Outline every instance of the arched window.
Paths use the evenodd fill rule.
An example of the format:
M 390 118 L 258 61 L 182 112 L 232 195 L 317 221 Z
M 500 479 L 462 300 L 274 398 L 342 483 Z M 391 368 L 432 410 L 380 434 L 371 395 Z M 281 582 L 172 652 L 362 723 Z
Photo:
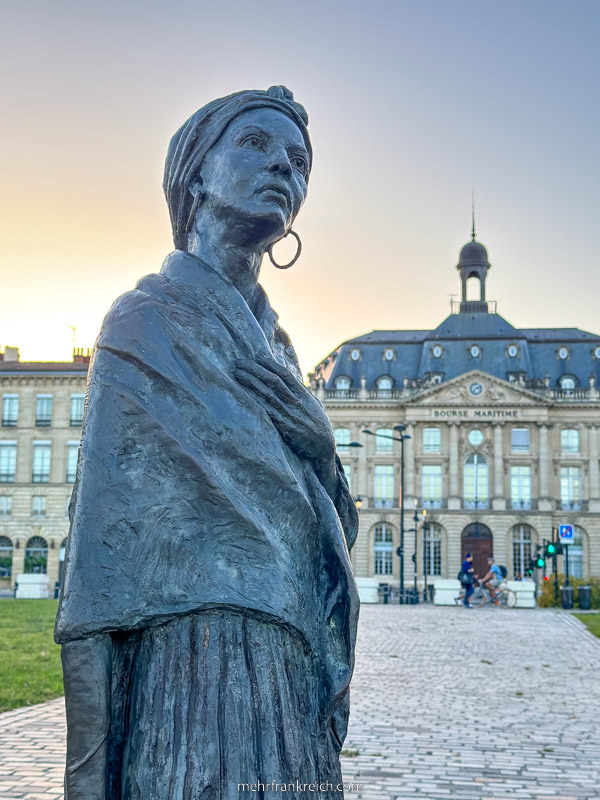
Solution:
M 574 390 L 576 386 L 575 379 L 571 376 L 562 376 L 559 381 L 560 388 L 564 391 L 568 392 Z
M 468 277 L 466 284 L 466 300 L 471 301 L 480 301 L 482 292 L 481 280 L 477 275 L 473 274 Z
M 526 575 L 533 552 L 534 531 L 529 525 L 517 525 L 512 530 L 512 564 L 514 576 L 521 575 Z
M 423 563 L 425 575 L 430 576 L 442 576 L 442 527 L 435 522 L 423 527 Z
M 375 526 L 374 541 L 374 575 L 391 576 L 393 573 L 393 529 L 391 525 L 387 523 L 379 523 Z
M 573 542 L 568 546 L 569 572 L 571 577 L 576 578 L 584 578 L 584 531 L 579 527 L 574 525 L 573 538 Z M 566 565 L 566 561 L 563 555 L 562 567 L 564 572 Z
M 341 376 L 335 379 L 335 385 L 336 395 L 339 397 L 347 397 L 351 384 L 351 380 L 346 376 Z
M 12 568 L 13 547 L 12 542 L 8 537 L 0 536 L 0 579 L 11 578 Z
M 488 507 L 488 468 L 485 458 L 479 454 L 473 454 L 466 458 L 464 469 L 464 496 L 465 508 L 484 509 Z
M 392 378 L 388 376 L 381 376 L 377 381 L 377 391 L 378 397 L 391 397 L 391 392 L 393 384 Z
M 48 545 L 46 540 L 39 536 L 33 536 L 27 543 L 25 551 L 25 558 L 24 569 L 25 573 L 31 573 L 46 574 L 47 568 Z
M 350 429 L 338 427 L 334 429 L 334 437 L 336 445 L 337 452 L 349 452 L 350 436 Z

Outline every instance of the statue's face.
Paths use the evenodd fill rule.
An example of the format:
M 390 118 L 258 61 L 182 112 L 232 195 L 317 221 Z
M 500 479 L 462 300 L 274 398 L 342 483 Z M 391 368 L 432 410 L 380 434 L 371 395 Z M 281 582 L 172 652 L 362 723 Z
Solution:
M 244 112 L 232 121 L 216 144 L 207 154 L 200 171 L 202 182 L 200 189 L 203 197 L 199 213 L 209 212 L 231 225 L 245 228 L 255 240 L 276 239 L 290 228 L 306 197 L 309 165 L 309 158 L 300 129 L 284 114 L 268 107 Z

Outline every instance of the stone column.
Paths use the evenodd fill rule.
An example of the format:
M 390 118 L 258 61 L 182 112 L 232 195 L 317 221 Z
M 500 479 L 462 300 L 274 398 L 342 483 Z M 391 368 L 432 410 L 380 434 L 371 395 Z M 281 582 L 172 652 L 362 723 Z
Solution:
M 539 426 L 539 497 L 538 506 L 540 511 L 552 511 L 552 502 L 549 489 L 549 471 L 550 461 L 548 443 L 548 432 L 551 426 L 542 422 Z
M 405 508 L 412 508 L 414 504 L 415 492 L 415 449 L 414 445 L 415 425 L 407 425 L 404 434 L 412 437 L 404 441 L 405 471 L 405 497 L 404 502 Z
M 450 434 L 449 471 L 449 482 L 448 509 L 461 509 L 461 502 L 459 492 L 459 464 L 458 439 L 459 423 L 455 422 L 449 422 Z
M 492 508 L 495 510 L 506 510 L 506 498 L 505 494 L 503 448 L 503 423 L 496 423 L 493 425 L 494 435 L 493 449 L 494 467 L 494 495 L 492 501 Z
M 24 538 L 19 540 L 13 537 L 13 557 L 12 564 L 11 587 L 14 589 L 18 574 L 24 573 L 24 567 L 25 547 L 26 539 Z M 18 549 L 16 545 L 18 540 L 19 543 Z
M 590 425 L 588 429 L 589 467 L 589 511 L 600 511 L 600 472 L 599 455 L 598 432 L 598 426 Z

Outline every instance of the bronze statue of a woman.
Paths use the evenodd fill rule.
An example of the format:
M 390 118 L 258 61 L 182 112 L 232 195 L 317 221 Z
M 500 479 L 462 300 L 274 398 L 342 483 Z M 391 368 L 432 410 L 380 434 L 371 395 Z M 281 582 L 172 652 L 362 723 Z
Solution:
M 83 436 L 70 514 L 71 526 L 55 636 L 62 648 L 68 729 L 65 795 L 68 800 L 227 800 L 241 795 L 239 784 L 262 784 L 250 796 L 278 795 L 275 784 L 287 784 L 287 797 L 342 797 L 339 752 L 345 735 L 358 606 L 348 555 L 357 531 L 357 517 L 323 407 L 303 385 L 295 353 L 258 281 L 262 258 L 289 230 L 305 199 L 312 158 L 306 113 L 285 86 L 262 91 L 243 91 L 212 102 L 195 113 L 174 136 L 168 152 L 164 184 L 176 246 L 158 274 L 148 275 L 115 302 L 104 320 L 91 363 Z

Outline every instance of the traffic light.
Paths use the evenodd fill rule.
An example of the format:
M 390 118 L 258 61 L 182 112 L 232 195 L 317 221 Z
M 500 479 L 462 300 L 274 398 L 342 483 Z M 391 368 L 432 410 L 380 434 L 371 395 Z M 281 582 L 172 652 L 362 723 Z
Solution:
M 530 559 L 529 564 L 527 571 L 528 575 L 532 577 L 533 574 L 535 563 L 533 559 Z
M 549 557 L 553 557 L 556 553 L 556 546 L 553 542 L 549 542 L 546 548 L 545 556 Z
M 536 545 L 536 552 L 534 560 L 535 564 L 537 568 L 543 569 L 545 565 L 545 562 L 543 554 L 543 545 Z

